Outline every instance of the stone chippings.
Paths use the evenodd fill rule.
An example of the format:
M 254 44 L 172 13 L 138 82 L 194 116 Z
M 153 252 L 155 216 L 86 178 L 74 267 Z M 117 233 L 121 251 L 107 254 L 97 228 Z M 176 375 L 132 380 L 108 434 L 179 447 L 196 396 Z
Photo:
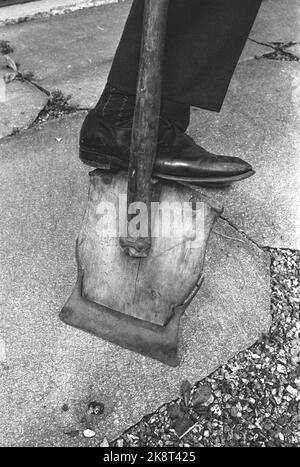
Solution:
M 212 394 L 194 428 L 180 440 L 172 428 L 172 420 L 170 416 L 175 405 L 180 403 L 180 399 L 164 405 L 154 413 L 144 418 L 111 444 L 111 446 L 209 446 L 247 446 L 268 447 L 277 446 L 284 447 L 300 445 L 300 330 L 299 313 L 300 289 L 299 285 L 300 253 L 289 250 L 271 249 L 271 299 L 272 325 L 268 335 L 263 335 L 260 341 L 247 350 L 238 354 L 227 363 L 193 387 L 192 391 L 195 392 L 204 385 L 210 387 Z

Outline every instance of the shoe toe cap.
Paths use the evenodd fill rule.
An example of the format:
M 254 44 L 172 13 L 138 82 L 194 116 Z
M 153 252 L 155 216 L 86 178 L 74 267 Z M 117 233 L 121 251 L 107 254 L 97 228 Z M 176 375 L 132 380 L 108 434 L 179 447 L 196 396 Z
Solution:
M 232 157 L 228 158 L 228 168 L 231 173 L 236 175 L 245 173 L 253 170 L 252 165 L 247 162 L 237 157 Z

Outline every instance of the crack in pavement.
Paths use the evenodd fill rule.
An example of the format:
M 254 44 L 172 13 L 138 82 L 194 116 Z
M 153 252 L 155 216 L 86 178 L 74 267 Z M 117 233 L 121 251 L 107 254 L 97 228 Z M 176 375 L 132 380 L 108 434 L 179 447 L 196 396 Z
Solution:
M 291 52 L 287 51 L 290 47 L 300 44 L 297 42 L 292 41 L 286 42 L 261 42 L 249 37 L 250 41 L 260 45 L 262 45 L 270 48 L 274 51 L 259 56 L 254 57 L 258 60 L 261 59 L 268 59 L 280 61 L 300 61 L 300 57 Z
M 50 91 L 48 100 L 35 119 L 29 127 L 31 128 L 41 123 L 51 120 L 56 119 L 64 115 L 76 112 L 77 108 L 69 104 L 69 101 L 72 95 L 66 96 L 59 90 L 55 90 L 51 92 Z
M 245 239 L 246 240 L 253 244 L 262 251 L 267 252 L 269 252 L 271 249 L 278 248 L 271 245 L 266 245 L 264 246 L 260 244 L 253 238 L 243 230 L 240 228 L 227 218 L 220 214 L 220 218 L 233 228 L 236 232 L 242 235 Z M 212 232 L 218 235 L 229 238 L 236 241 L 243 241 L 241 240 L 232 238 L 228 236 L 222 234 L 213 230 Z M 299 250 L 288 247 L 284 247 L 286 248 L 281 247 L 280 249 L 282 250 L 286 249 L 287 250 L 295 251 L 295 252 Z
M 65 114 L 73 113 L 78 110 L 75 106 L 70 105 L 69 102 L 72 96 L 66 96 L 59 90 L 49 90 L 40 85 L 35 81 L 33 72 L 20 71 L 20 64 L 10 55 L 15 51 L 8 40 L 0 40 L 0 55 L 3 55 L 6 65 L 6 67 L 9 71 L 5 74 L 3 79 L 6 84 L 16 81 L 29 84 L 35 88 L 40 92 L 46 95 L 48 99 L 43 108 L 39 111 L 34 119 L 23 131 L 25 131 L 40 123 L 57 118 Z M 8 136 L 14 135 L 20 129 L 14 129 Z
M 220 218 L 229 224 L 233 229 L 244 237 L 245 237 L 245 239 L 252 243 L 258 248 L 263 251 L 265 247 L 261 245 L 248 234 L 244 231 L 241 229 L 231 221 L 222 215 L 220 215 Z
M 19 72 L 19 75 L 16 79 L 29 84 L 48 96 L 48 100 L 44 107 L 37 115 L 33 122 L 21 131 L 26 131 L 34 126 L 44 122 L 58 118 L 66 114 L 73 113 L 80 111 L 88 111 L 90 108 L 83 108 L 68 104 L 68 102 L 72 96 L 64 96 L 60 90 L 55 90 L 51 91 L 37 83 L 34 79 L 34 72 L 32 75 Z M 256 59 L 265 59 L 293 61 L 300 61 L 300 58 L 293 53 L 289 52 L 287 49 L 299 43 L 291 41 L 285 43 L 283 42 L 265 42 L 259 41 L 249 36 L 248 40 L 254 43 L 265 46 L 273 50 L 270 52 L 253 58 Z M 15 51 L 8 41 L 1 41 L 1 53 L 4 54 Z M 11 136 L 16 133 L 14 132 Z
M 59 90 L 54 90 L 50 91 L 34 81 L 34 73 L 29 74 L 23 73 L 19 71 L 16 79 L 34 86 L 37 90 L 47 95 L 49 100 L 38 114 L 32 123 L 22 130 L 23 132 L 48 121 L 59 118 L 67 114 L 90 110 L 89 108 L 79 107 L 69 104 L 70 96 L 66 96 Z M 288 50 L 289 48 L 299 44 L 300 43 L 292 41 L 286 42 L 265 42 L 259 41 L 249 36 L 248 40 L 254 43 L 265 46 L 273 51 L 254 57 L 254 59 L 265 59 L 293 61 L 300 61 L 300 58 Z M 237 232 L 243 236 L 247 240 L 253 244 L 262 251 L 270 247 L 261 245 L 249 235 L 228 219 L 221 215 L 220 218 L 226 222 Z M 3 56 L 9 53 L 13 53 L 14 49 L 8 41 L 0 41 L 0 52 Z M 10 137 L 14 136 L 19 132 L 16 127 L 9 136 Z

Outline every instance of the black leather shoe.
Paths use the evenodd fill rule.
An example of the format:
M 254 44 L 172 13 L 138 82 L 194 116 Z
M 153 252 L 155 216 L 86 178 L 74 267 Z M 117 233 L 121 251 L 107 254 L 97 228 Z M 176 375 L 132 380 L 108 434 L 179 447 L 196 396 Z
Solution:
M 215 155 L 207 151 L 198 145 L 175 124 L 163 116 L 160 119 L 157 157 L 155 162 L 153 176 L 181 182 L 205 185 L 226 185 L 249 177 L 255 173 L 252 169 L 251 165 L 239 158 Z M 91 110 L 83 122 L 80 135 L 80 157 L 83 162 L 94 167 L 111 170 L 128 168 L 132 127 L 132 118 L 112 123 L 106 122 L 95 110 Z

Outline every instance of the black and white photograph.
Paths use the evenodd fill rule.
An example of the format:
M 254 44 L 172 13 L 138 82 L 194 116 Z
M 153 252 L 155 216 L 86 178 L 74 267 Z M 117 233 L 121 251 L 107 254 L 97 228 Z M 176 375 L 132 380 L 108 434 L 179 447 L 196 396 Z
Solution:
M 0 0 L 0 448 L 68 448 L 78 462 L 105 464 L 200 463 L 202 448 L 233 448 L 300 447 L 300 0 Z M 25 450 L 31 462 L 38 451 Z

